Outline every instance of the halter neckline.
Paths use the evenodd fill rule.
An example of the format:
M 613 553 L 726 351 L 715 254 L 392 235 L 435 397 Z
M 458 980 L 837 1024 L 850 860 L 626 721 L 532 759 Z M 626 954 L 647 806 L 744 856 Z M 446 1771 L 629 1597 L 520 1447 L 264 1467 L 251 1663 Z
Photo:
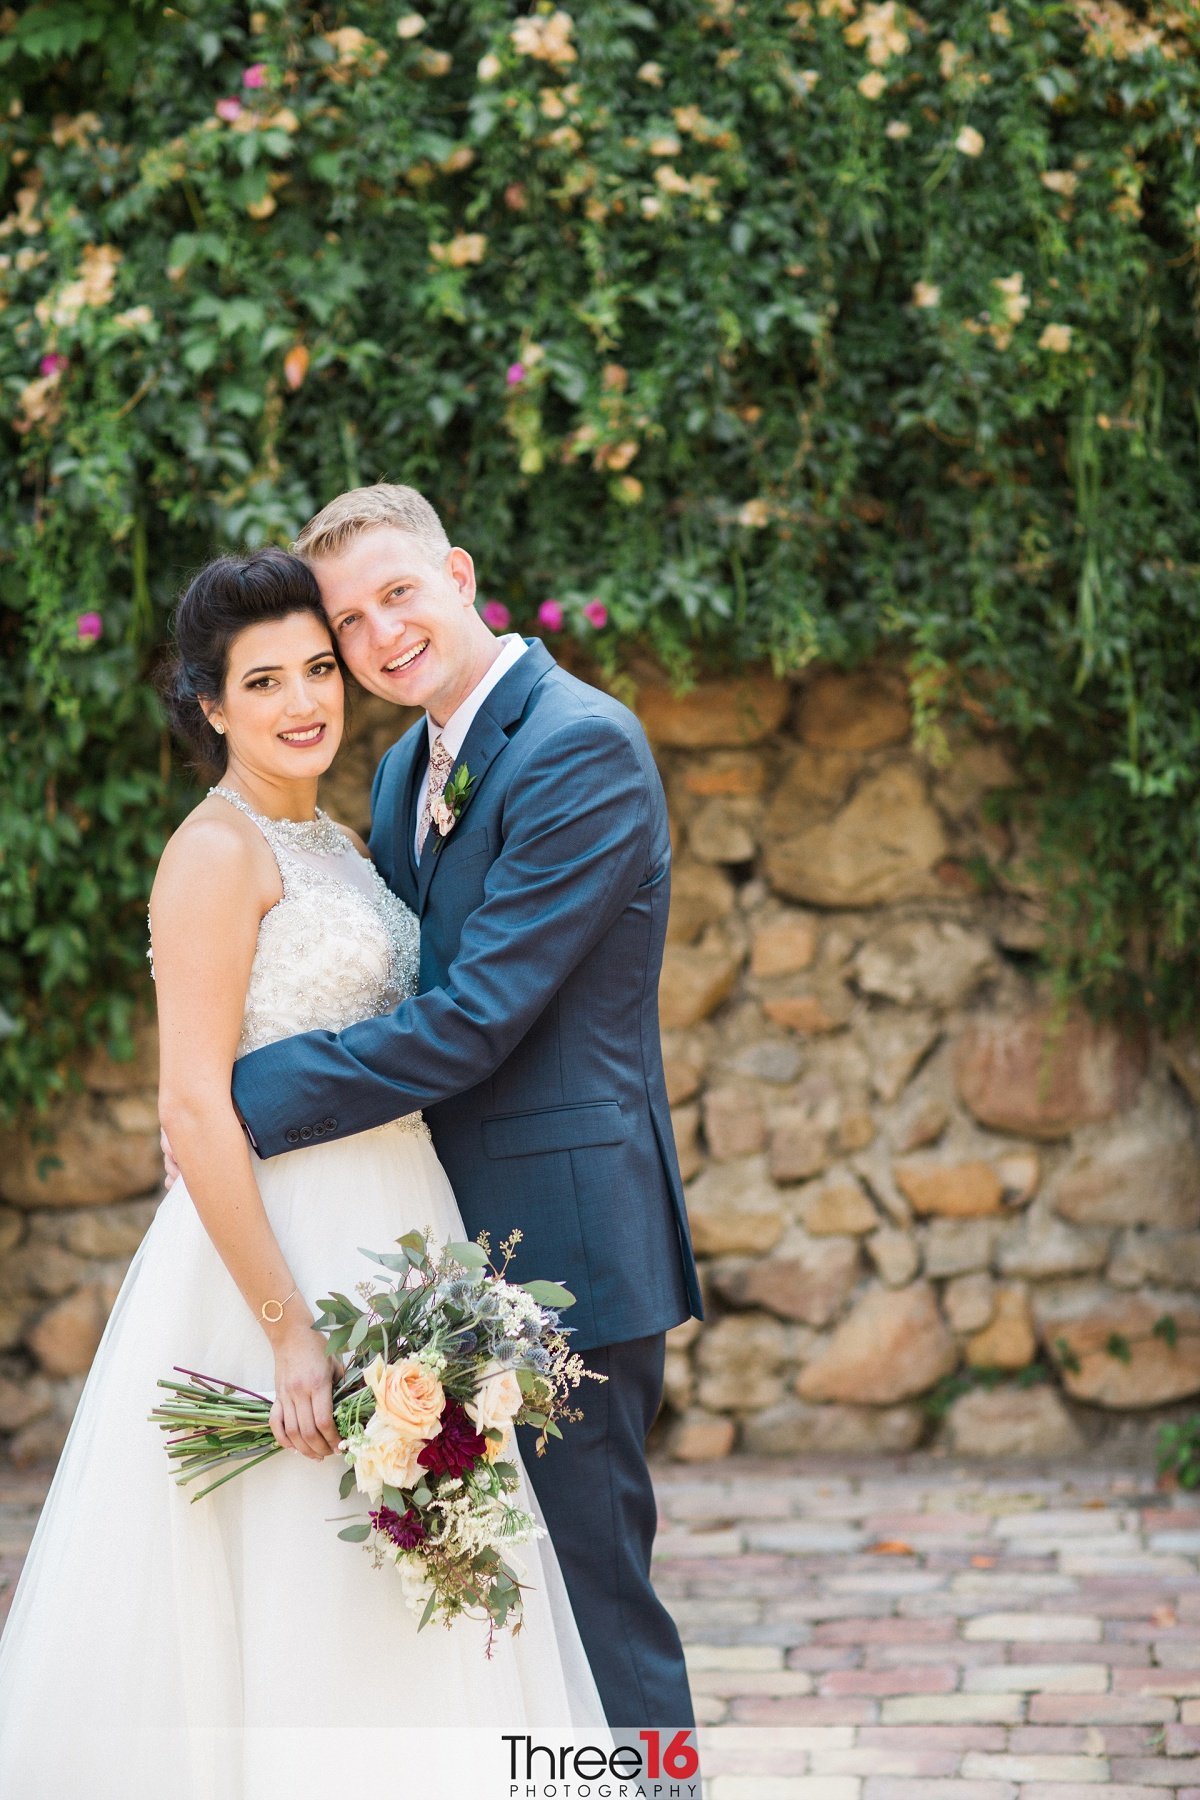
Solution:
M 260 813 L 236 791 L 218 784 L 208 790 L 209 796 L 220 796 L 253 821 L 270 841 L 274 841 L 287 848 L 327 854 L 341 854 L 351 847 L 349 839 L 319 806 L 316 810 L 316 818 L 309 820 L 275 819 Z

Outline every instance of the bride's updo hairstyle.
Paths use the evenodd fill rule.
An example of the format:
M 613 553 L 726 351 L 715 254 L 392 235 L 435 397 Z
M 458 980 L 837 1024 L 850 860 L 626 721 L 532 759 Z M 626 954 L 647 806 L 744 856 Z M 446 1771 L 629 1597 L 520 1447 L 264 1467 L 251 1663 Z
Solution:
M 171 729 L 204 773 L 223 774 L 227 761 L 227 742 L 208 722 L 200 700 L 219 705 L 223 700 L 231 647 L 238 635 L 250 626 L 310 611 L 328 633 L 317 582 L 309 565 L 299 557 L 275 546 L 240 555 L 224 555 L 205 566 L 192 580 L 178 602 L 171 624 L 175 650 L 158 678 L 158 687 Z

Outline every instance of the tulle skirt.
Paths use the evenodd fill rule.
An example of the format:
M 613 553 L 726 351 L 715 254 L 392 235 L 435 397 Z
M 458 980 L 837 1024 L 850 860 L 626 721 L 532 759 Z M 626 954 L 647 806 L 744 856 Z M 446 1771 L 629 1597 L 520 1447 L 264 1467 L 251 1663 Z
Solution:
M 469 1619 L 419 1632 L 394 1569 L 373 1567 L 365 1548 L 338 1540 L 336 1519 L 365 1508 L 363 1497 L 337 1498 L 342 1461 L 281 1453 L 196 1502 L 172 1478 L 161 1431 L 146 1415 L 165 1395 L 155 1384 L 176 1365 L 272 1393 L 273 1353 L 208 1237 L 182 1181 L 164 1198 L 125 1278 L 88 1377 L 0 1641 L 0 1796 L 18 1800 L 303 1800 L 349 1774 L 389 1797 L 410 1791 L 385 1776 L 398 1758 L 459 1754 L 459 1769 L 505 1734 L 602 1725 L 602 1710 L 549 1539 L 519 1549 L 528 1583 L 523 1631 L 498 1634 L 489 1660 L 484 1625 Z M 437 1243 L 465 1235 L 457 1206 L 427 1134 L 398 1123 L 257 1164 L 268 1217 L 308 1303 L 336 1288 L 348 1294 L 379 1270 L 359 1250 L 388 1248 L 404 1231 L 428 1226 Z M 540 1517 L 527 1482 L 523 1501 Z

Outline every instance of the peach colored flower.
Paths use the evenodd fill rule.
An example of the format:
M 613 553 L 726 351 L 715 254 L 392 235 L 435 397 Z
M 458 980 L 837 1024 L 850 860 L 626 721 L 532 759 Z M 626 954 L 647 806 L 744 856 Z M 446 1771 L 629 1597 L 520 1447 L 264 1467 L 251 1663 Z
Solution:
M 756 497 L 744 503 L 738 511 L 737 520 L 742 526 L 750 528 L 763 528 L 769 523 L 770 513 L 767 503 L 764 499 Z
M 985 140 L 983 136 L 975 127 L 967 125 L 962 128 L 955 139 L 955 147 L 960 153 L 972 157 L 978 157 L 982 152 L 985 146 Z
M 86 245 L 82 253 L 80 275 L 84 291 L 84 303 L 92 308 L 106 304 L 111 297 L 115 283 L 117 268 L 122 259 L 122 252 L 113 245 Z
M 500 74 L 502 70 L 502 65 L 498 56 L 493 53 L 487 53 L 479 61 L 476 72 L 479 80 L 486 83 L 495 80 Z
M 382 1416 L 390 1426 L 405 1436 L 426 1441 L 437 1435 L 445 1399 L 441 1383 L 419 1362 L 412 1358 L 405 1358 L 389 1366 L 379 1354 L 364 1372 L 364 1379 L 374 1395 L 376 1403 L 376 1417 Z
M 877 69 L 873 69 L 861 78 L 857 85 L 860 92 L 867 98 L 873 101 L 879 98 L 886 91 L 887 85 L 886 77 Z
M 1022 321 L 1029 308 L 1030 300 L 1023 287 L 1023 275 L 1018 271 L 1010 276 L 996 279 L 993 284 L 1003 294 L 1002 307 L 1006 318 L 1014 325 Z
M 843 34 L 846 42 L 852 46 L 866 44 L 868 61 L 876 67 L 881 67 L 894 56 L 903 54 L 909 45 L 909 38 L 899 21 L 900 8 L 894 0 L 885 0 L 884 4 L 872 4 L 865 6 L 860 17 L 846 27 Z
M 505 1430 L 522 1405 L 522 1395 L 515 1372 L 493 1360 L 489 1362 L 481 1372 L 479 1384 L 472 1398 L 464 1403 L 466 1412 L 480 1432 L 495 1429 Z
M 671 165 L 667 164 L 658 166 L 655 172 L 655 183 L 666 192 L 676 194 L 685 194 L 690 192 L 690 183 Z
M 405 1435 L 395 1429 L 382 1414 L 376 1413 L 367 1426 L 363 1440 L 354 1457 L 355 1480 L 358 1490 L 377 1503 L 381 1497 L 384 1484 L 400 1488 L 414 1486 L 421 1474 L 419 1455 L 425 1440 Z
M 456 818 L 454 812 L 447 802 L 439 800 L 434 802 L 431 807 L 431 820 L 441 837 L 445 837 L 453 828 L 456 822 Z
M 429 247 L 435 261 L 446 262 L 452 267 L 458 268 L 481 263 L 486 255 L 488 240 L 486 235 L 481 233 L 465 233 L 457 235 L 446 244 L 434 244 Z
M 306 345 L 298 342 L 290 348 L 284 358 L 284 375 L 286 384 L 293 392 L 301 387 L 306 377 L 310 364 L 310 353 Z
M 426 29 L 427 23 L 426 19 L 418 13 L 414 12 L 401 16 L 396 25 L 396 35 L 403 40 L 411 39 L 419 35 Z
M 661 65 L 654 61 L 646 61 L 637 69 L 637 79 L 648 85 L 658 88 L 662 86 L 663 74 Z
M 888 139 L 896 141 L 907 139 L 911 134 L 911 125 L 902 120 L 894 119 L 889 121 L 885 128 L 885 135 Z
M 989 16 L 988 22 L 991 33 L 998 38 L 1005 40 L 1012 39 L 1012 27 L 1006 12 L 1002 9 L 992 12 Z
M 558 66 L 574 62 L 577 58 L 577 53 L 571 41 L 574 25 L 572 17 L 563 10 L 557 10 L 548 16 L 532 16 L 517 21 L 511 28 L 510 37 L 516 51 L 520 54 Z
M 1041 183 L 1048 190 L 1065 198 L 1071 198 L 1077 190 L 1079 177 L 1076 172 L 1071 170 L 1046 170 L 1040 175 Z
M 912 292 L 912 302 L 914 306 L 924 309 L 934 308 L 940 303 L 941 291 L 938 285 L 919 279 L 914 285 Z
M 1065 353 L 1070 349 L 1073 333 L 1070 326 L 1059 323 L 1047 323 L 1038 339 L 1039 347 L 1058 353 Z

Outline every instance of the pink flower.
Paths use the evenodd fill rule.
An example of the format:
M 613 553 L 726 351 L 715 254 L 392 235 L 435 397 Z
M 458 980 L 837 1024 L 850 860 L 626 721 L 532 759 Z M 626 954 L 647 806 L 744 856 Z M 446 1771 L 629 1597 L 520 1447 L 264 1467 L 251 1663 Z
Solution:
M 258 89 L 264 87 L 267 66 L 259 62 L 246 68 L 242 77 L 243 86 L 248 89 Z
M 454 811 L 448 803 L 443 800 L 435 800 L 431 806 L 431 820 L 441 837 L 447 836 L 453 828 L 456 822 L 456 816 Z
M 78 618 L 76 628 L 78 638 L 83 641 L 92 641 L 97 640 L 102 636 L 103 624 L 101 616 L 98 612 L 92 611 L 81 614 Z
M 564 621 L 564 610 L 560 602 L 554 599 L 548 599 L 539 606 L 537 617 L 540 623 L 548 630 L 556 633 L 562 629 Z
M 41 358 L 39 365 L 39 375 L 43 377 L 50 377 L 60 374 L 69 367 L 69 359 L 60 353 L 49 353 Z
M 606 606 L 598 599 L 593 599 L 582 608 L 583 617 L 596 629 L 603 629 L 608 624 L 608 614 Z
M 518 360 L 508 367 L 506 374 L 506 382 L 508 386 L 513 387 L 520 385 L 525 381 L 527 373 L 525 365 Z
M 233 122 L 240 116 L 242 109 L 241 101 L 235 97 L 219 99 L 215 107 L 216 114 L 223 120 L 227 122 Z
M 511 614 L 508 608 L 498 601 L 490 600 L 482 605 L 481 614 L 484 621 L 493 631 L 505 631 L 511 623 Z

